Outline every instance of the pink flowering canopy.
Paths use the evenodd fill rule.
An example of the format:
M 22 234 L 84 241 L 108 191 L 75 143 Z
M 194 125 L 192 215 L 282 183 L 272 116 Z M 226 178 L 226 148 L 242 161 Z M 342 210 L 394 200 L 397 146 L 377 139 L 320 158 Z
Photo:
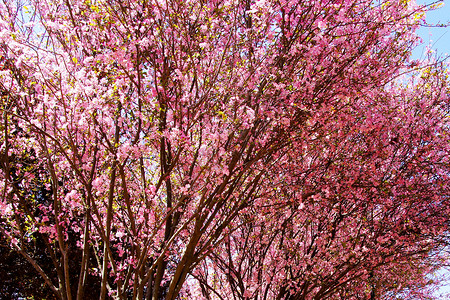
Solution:
M 3 0 L 0 4 L 0 231 L 2 244 L 19 254 L 47 288 L 48 296 L 66 300 L 89 299 L 430 299 L 437 280 L 432 275 L 448 262 L 450 206 L 450 106 L 449 72 L 446 65 L 430 56 L 424 61 L 410 61 L 411 51 L 419 42 L 415 33 L 429 7 L 417 6 L 414 1 L 330 0 L 294 1 L 110 0 Z

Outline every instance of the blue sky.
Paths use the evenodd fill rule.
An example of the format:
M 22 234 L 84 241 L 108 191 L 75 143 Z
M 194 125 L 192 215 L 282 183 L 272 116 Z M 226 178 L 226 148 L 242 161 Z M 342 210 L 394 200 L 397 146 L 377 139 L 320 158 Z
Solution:
M 443 5 L 436 9 L 428 12 L 426 15 L 426 20 L 429 26 L 425 26 L 421 27 L 418 31 L 419 36 L 423 39 L 423 44 L 418 47 L 413 52 L 414 58 L 420 58 L 426 46 L 430 45 L 433 50 L 441 57 L 445 57 L 450 55 L 450 27 L 437 27 L 432 25 L 445 24 L 450 24 L 450 0 L 446 0 L 444 1 L 440 1 Z M 430 4 L 437 1 L 423 0 L 417 0 L 417 4 Z

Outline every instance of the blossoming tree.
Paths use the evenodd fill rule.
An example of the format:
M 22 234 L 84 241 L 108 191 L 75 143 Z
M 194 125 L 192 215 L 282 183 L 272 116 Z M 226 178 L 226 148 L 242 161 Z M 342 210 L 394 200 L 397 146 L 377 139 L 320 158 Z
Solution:
M 408 1 L 232 1 L 127 1 L 105 0 L 23 1 L 4 0 L 0 5 L 0 91 L 1 95 L 0 230 L 3 239 L 35 269 L 55 297 L 62 299 L 263 299 L 383 299 L 391 297 L 427 297 L 428 276 L 446 262 L 445 251 L 449 221 L 449 94 L 447 69 L 439 63 L 409 61 L 409 55 L 417 40 L 414 34 L 426 9 Z

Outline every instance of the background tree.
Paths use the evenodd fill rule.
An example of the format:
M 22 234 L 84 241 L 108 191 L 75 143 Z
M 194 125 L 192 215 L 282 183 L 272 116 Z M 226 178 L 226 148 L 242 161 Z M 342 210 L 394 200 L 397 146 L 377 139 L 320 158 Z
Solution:
M 444 166 L 448 158 L 446 152 L 441 150 L 446 129 L 429 132 L 422 124 L 438 124 L 448 116 L 448 105 L 433 109 L 436 94 L 430 93 L 430 86 L 440 91 L 446 83 L 437 77 L 431 79 L 429 74 L 438 71 L 445 77 L 445 71 L 430 68 L 408 80 L 408 85 L 415 81 L 414 90 L 409 90 L 402 85 L 390 88 L 388 93 L 381 91 L 382 103 L 374 107 L 367 98 L 368 107 L 347 107 L 340 112 L 332 112 L 324 131 L 305 132 L 297 147 L 301 152 L 291 156 L 287 152 L 276 167 L 280 175 L 271 180 L 272 191 L 264 191 L 264 199 L 278 199 L 275 203 L 265 202 L 255 205 L 250 212 L 239 216 L 234 226 L 238 229 L 202 263 L 203 267 L 194 275 L 201 284 L 202 294 L 208 297 L 219 296 L 226 300 L 231 293 L 235 299 L 391 299 L 397 296 L 401 299 L 429 299 L 432 289 L 425 288 L 433 281 L 426 276 L 442 266 L 442 252 L 448 244 L 447 228 L 448 224 L 446 205 L 437 198 L 447 199 L 448 191 L 441 181 L 445 179 L 430 161 L 431 157 Z M 326 134 L 326 145 L 322 138 L 310 138 L 311 134 Z
M 57 298 L 175 299 L 183 297 L 254 298 L 262 299 L 387 298 L 409 293 L 425 294 L 426 277 L 447 259 L 441 250 L 447 245 L 448 219 L 448 128 L 448 74 L 444 66 L 408 61 L 416 40 L 414 33 L 426 8 L 403 1 L 376 2 L 370 1 L 39 1 L 23 2 L 4 0 L 0 5 L 2 145 L 0 227 L 4 240 L 36 270 Z M 399 76 L 417 68 L 415 75 Z M 30 247 L 34 243 L 45 250 Z

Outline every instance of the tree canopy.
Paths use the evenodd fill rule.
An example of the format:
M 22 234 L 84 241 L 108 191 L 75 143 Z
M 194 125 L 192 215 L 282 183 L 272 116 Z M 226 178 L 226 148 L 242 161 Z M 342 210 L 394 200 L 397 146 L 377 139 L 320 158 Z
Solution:
M 241 1 L 163 0 L 2 0 L 0 7 L 0 196 L 1 269 L 8 269 L 13 285 L 21 282 L 29 288 L 1 290 L 3 295 L 74 299 L 411 299 L 430 299 L 435 282 L 430 276 L 448 262 L 450 199 L 450 91 L 447 65 L 429 56 L 423 61 L 411 60 L 411 51 L 419 41 L 415 33 L 429 7 L 416 5 L 413 1 L 333 0 L 318 1 L 276 0 Z

